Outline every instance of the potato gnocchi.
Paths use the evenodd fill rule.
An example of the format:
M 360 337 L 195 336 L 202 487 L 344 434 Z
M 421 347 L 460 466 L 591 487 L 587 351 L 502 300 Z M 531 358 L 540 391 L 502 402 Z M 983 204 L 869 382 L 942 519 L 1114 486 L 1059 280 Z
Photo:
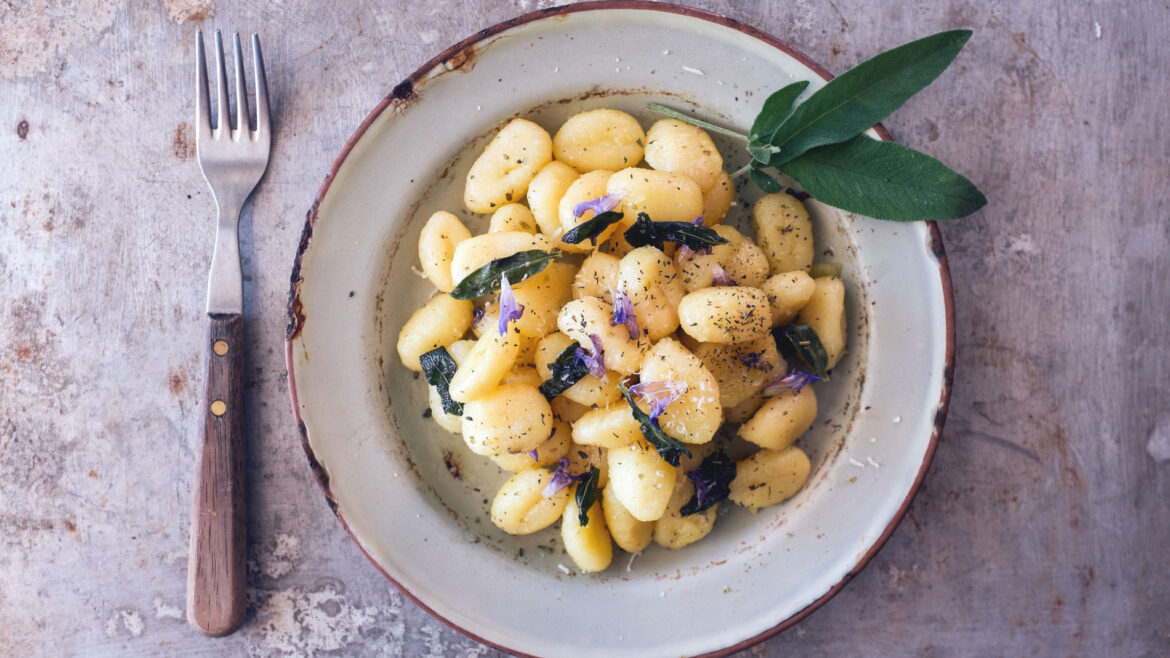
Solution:
M 723 222 L 735 205 L 736 187 L 715 144 L 703 129 L 671 119 L 659 120 L 646 131 L 635 117 L 617 110 L 599 109 L 573 115 L 551 136 L 544 126 L 522 119 L 512 120 L 495 135 L 467 173 L 464 215 L 436 211 L 423 228 L 417 245 L 422 272 L 438 291 L 402 328 L 396 345 L 404 367 L 425 374 L 431 416 L 445 429 L 462 437 L 471 453 L 489 458 L 508 476 L 490 502 L 490 519 L 502 532 L 531 534 L 559 523 L 564 550 L 582 572 L 604 571 L 613 560 L 613 544 L 632 554 L 652 544 L 680 549 L 711 533 L 726 501 L 754 511 L 797 495 L 813 467 L 797 441 L 817 420 L 817 400 L 811 384 L 846 355 L 845 285 L 833 268 L 814 266 L 812 221 L 802 201 L 790 193 L 767 194 L 750 208 L 754 238 Z M 485 227 L 477 236 L 467 226 Z

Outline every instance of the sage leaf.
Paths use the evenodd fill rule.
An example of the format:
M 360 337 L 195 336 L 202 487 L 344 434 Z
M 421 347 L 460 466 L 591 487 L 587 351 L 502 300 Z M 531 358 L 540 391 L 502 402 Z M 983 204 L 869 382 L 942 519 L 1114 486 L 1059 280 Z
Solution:
M 615 211 L 608 211 L 599 214 L 569 230 L 560 238 L 563 242 L 571 244 L 578 244 L 588 239 L 596 246 L 597 236 L 610 226 L 622 219 L 625 214 Z
M 493 260 L 464 277 L 449 294 L 455 299 L 468 300 L 496 292 L 500 289 L 502 275 L 506 275 L 511 284 L 518 283 L 542 271 L 550 262 L 560 256 L 560 252 L 556 250 L 548 251 L 534 249 L 516 253 L 506 257 Z
M 565 391 L 583 378 L 588 372 L 586 364 L 575 355 L 579 345 L 574 342 L 564 349 L 550 366 L 550 378 L 542 383 L 538 388 L 547 400 L 551 400 Z
M 760 112 L 754 120 L 749 136 L 751 142 L 756 143 L 770 144 L 773 136 L 776 131 L 792 111 L 794 102 L 809 85 L 809 81 L 805 80 L 792 83 L 771 94 L 765 101 Z M 749 152 L 752 150 L 749 144 Z
M 691 456 L 690 452 L 681 441 L 665 433 L 658 424 L 657 419 L 651 419 L 648 414 L 641 410 L 633 399 L 628 389 L 624 383 L 619 383 L 619 389 L 631 408 L 633 417 L 639 423 L 641 432 L 648 442 L 655 447 L 660 456 L 672 466 L 678 466 L 682 455 Z
M 971 30 L 955 30 L 940 33 L 911 42 L 882 53 L 862 63 L 830 81 L 798 106 L 773 134 L 770 143 L 781 148 L 771 161 L 772 166 L 781 165 L 819 146 L 843 142 L 856 136 L 880 121 L 940 75 L 952 62 L 972 34 Z
M 768 165 L 774 152 L 773 148 L 770 145 L 751 142 L 746 147 L 753 160 L 751 164 Z
M 586 476 L 583 482 L 578 483 L 575 492 L 575 499 L 578 509 L 578 521 L 581 527 L 587 527 L 589 522 L 588 513 L 595 503 L 600 470 L 596 467 L 591 467 L 589 474 Z
M 435 387 L 440 397 L 443 410 L 447 413 L 460 416 L 463 414 L 463 405 L 450 397 L 449 384 L 457 369 L 457 365 L 445 347 L 438 347 L 421 355 L 419 360 L 427 381 L 430 385 Z
M 687 472 L 687 476 L 694 484 L 696 493 L 680 510 L 681 516 L 687 516 L 704 511 L 728 498 L 730 494 L 730 485 L 737 475 L 736 463 L 721 449 L 706 457 L 697 469 Z
M 747 136 L 731 130 L 700 119 L 657 103 L 648 103 L 647 108 L 653 111 L 683 122 L 717 133 L 744 141 L 749 141 Z
M 862 135 L 843 143 L 817 148 L 783 165 L 781 169 L 820 201 L 844 210 L 879 219 L 905 221 L 953 219 L 969 215 L 985 205 L 988 201 L 973 183 L 932 157 L 896 143 L 877 140 Z
M 638 213 L 636 222 L 623 234 L 628 243 L 635 248 L 648 245 L 652 245 L 661 250 L 667 241 L 678 242 L 695 251 L 718 244 L 724 244 L 728 242 L 712 229 L 688 222 L 655 222 L 645 213 Z
M 773 336 L 776 342 L 778 350 L 785 359 L 790 362 L 796 360 L 803 364 L 805 370 L 821 377 L 824 381 L 828 381 L 828 359 L 827 352 L 813 329 L 807 324 L 800 323 L 784 325 L 773 330 Z
M 770 194 L 778 193 L 784 190 L 784 187 L 773 177 L 769 174 L 756 167 L 752 167 L 749 172 L 749 176 L 753 182 L 764 192 Z

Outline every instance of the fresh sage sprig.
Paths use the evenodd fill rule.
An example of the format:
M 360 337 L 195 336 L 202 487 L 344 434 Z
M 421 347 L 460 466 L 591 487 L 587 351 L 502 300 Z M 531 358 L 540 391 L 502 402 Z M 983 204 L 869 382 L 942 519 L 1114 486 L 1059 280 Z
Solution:
M 665 433 L 659 425 L 656 419 L 651 419 L 649 415 L 639 408 L 624 383 L 619 383 L 619 389 L 631 408 L 633 417 L 639 423 L 641 432 L 648 442 L 654 446 L 661 457 L 673 466 L 678 466 L 682 455 L 691 456 L 690 452 L 681 441 Z
M 734 175 L 748 174 L 752 181 L 768 194 L 785 189 L 767 169 L 773 168 L 793 179 L 820 201 L 842 209 L 879 219 L 906 221 L 953 219 L 969 215 L 986 204 L 986 199 L 972 182 L 931 157 L 895 143 L 867 138 L 863 133 L 937 78 L 952 62 L 972 35 L 970 30 L 951 30 L 920 39 L 881 53 L 828 82 L 793 108 L 796 98 L 804 92 L 808 82 L 792 83 L 768 97 L 747 136 L 718 126 L 716 132 L 743 140 L 753 160 Z M 650 109 L 711 130 L 712 124 L 654 103 Z
M 694 484 L 696 493 L 680 510 L 681 516 L 687 516 L 703 511 L 728 498 L 730 494 L 730 485 L 737 475 L 736 463 L 721 449 L 706 457 L 697 469 L 687 472 L 687 476 Z
M 578 244 L 587 239 L 591 240 L 592 244 L 596 244 L 597 237 L 607 228 L 622 219 L 625 214 L 617 211 L 608 211 L 599 214 L 573 228 L 562 235 L 561 241 L 571 244 Z
M 626 240 L 633 248 L 650 245 L 662 250 L 666 241 L 681 243 L 695 251 L 715 245 L 729 242 L 713 230 L 704 226 L 688 222 L 654 221 L 645 212 L 639 212 L 634 224 L 623 234 Z
M 590 471 L 583 481 L 578 484 L 575 493 L 575 499 L 578 509 L 578 521 L 581 527 L 587 527 L 589 522 L 588 513 L 595 503 L 600 472 L 597 467 L 591 467 Z
M 550 378 L 539 385 L 539 389 L 546 399 L 550 401 L 581 380 L 588 372 L 587 366 L 581 359 L 577 358 L 576 351 L 580 346 L 574 341 L 560 353 L 550 368 Z
M 779 352 L 788 361 L 798 360 L 805 370 L 821 377 L 824 381 L 828 381 L 828 359 L 827 352 L 816 333 L 808 324 L 786 324 L 773 330 L 773 335 Z
M 449 383 L 457 369 L 457 365 L 445 347 L 438 347 L 421 355 L 419 360 L 423 371 L 429 384 L 435 387 L 440 397 L 443 410 L 447 413 L 461 416 L 463 412 L 463 405 L 452 399 L 449 390 Z
M 550 263 L 562 254 L 557 250 L 547 251 L 534 249 L 516 253 L 509 256 L 493 260 L 464 277 L 453 289 L 450 294 L 455 299 L 468 300 L 499 291 L 502 276 L 506 275 L 510 284 L 516 284 L 544 270 Z

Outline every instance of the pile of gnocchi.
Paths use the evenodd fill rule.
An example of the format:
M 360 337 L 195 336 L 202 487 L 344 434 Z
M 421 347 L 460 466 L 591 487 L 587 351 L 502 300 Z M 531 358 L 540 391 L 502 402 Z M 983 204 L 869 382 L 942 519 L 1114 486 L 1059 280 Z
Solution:
M 737 192 L 716 146 L 705 130 L 674 119 L 658 120 L 645 132 L 636 117 L 610 108 L 574 114 L 552 135 L 531 120 L 513 119 L 496 134 L 468 172 L 463 200 L 469 212 L 490 216 L 487 233 L 474 235 L 454 213 L 437 212 L 425 223 L 418 242 L 421 271 L 439 291 L 402 328 L 396 345 L 404 367 L 426 374 L 432 418 L 446 430 L 461 435 L 470 450 L 512 473 L 492 500 L 490 520 L 504 532 L 528 535 L 560 522 L 564 550 L 583 572 L 603 571 L 613 559 L 613 545 L 636 554 L 653 542 L 674 550 L 699 540 L 711 532 L 720 502 L 727 500 L 754 511 L 793 497 L 809 478 L 810 460 L 794 443 L 815 421 L 818 403 L 811 383 L 824 377 L 846 351 L 844 285 L 832 266 L 814 262 L 812 224 L 802 201 L 788 193 L 768 194 L 751 207 L 755 239 L 724 223 Z M 779 336 L 799 336 L 786 346 Z

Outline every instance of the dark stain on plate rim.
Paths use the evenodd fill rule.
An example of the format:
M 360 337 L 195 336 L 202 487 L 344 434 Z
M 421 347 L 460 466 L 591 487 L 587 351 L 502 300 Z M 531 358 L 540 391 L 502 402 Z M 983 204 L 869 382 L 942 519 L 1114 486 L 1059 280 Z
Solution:
M 447 73 L 470 70 L 475 64 L 476 51 L 511 28 L 540 20 L 565 18 L 570 14 L 586 11 L 624 9 L 655 11 L 685 16 L 724 26 L 766 43 L 805 65 L 827 81 L 833 77 L 827 70 L 785 42 L 754 27 L 724 16 L 696 8 L 634 0 L 609 0 L 537 10 L 484 29 L 445 50 L 424 64 L 395 87 L 366 117 L 346 143 L 327 174 L 308 212 L 292 270 L 288 303 L 288 325 L 285 344 L 285 358 L 290 400 L 302 447 L 327 502 L 343 527 L 373 566 L 405 596 L 429 614 L 476 641 L 516 654 L 514 649 L 485 639 L 439 615 L 389 575 L 364 548 L 346 521 L 331 490 L 328 473 L 313 452 L 298 404 L 293 359 L 294 344 L 308 320 L 301 301 L 302 262 L 310 244 L 320 201 L 328 191 L 333 178 L 354 147 L 372 124 L 387 108 L 404 106 L 417 97 L 419 83 Z M 944 426 L 954 375 L 955 351 L 955 320 L 951 277 L 941 234 L 935 222 L 928 222 L 929 240 L 925 246 L 937 262 L 944 301 L 946 340 L 944 380 L 934 419 L 934 426 L 918 472 L 904 500 L 883 532 L 849 572 L 823 595 L 773 627 L 733 645 L 702 655 L 707 656 L 727 656 L 763 641 L 798 623 L 830 599 L 867 565 L 886 542 L 904 517 L 920 487 L 932 461 Z M 881 124 L 874 127 L 882 140 L 893 139 Z M 404 454 L 408 468 L 417 469 L 409 455 Z

